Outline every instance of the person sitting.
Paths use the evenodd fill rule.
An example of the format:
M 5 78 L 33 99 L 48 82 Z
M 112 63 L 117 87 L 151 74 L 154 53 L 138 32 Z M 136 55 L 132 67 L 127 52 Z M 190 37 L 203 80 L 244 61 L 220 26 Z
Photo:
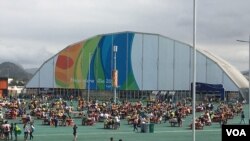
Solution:
M 95 118 L 93 117 L 89 117 L 88 119 L 87 117 L 86 125 L 90 126 L 94 124 L 95 122 Z
M 197 118 L 195 121 L 195 129 L 203 129 L 204 125 L 201 121 L 200 118 Z M 191 123 L 190 126 L 191 130 L 193 127 L 193 123 Z
M 199 120 L 196 120 L 195 126 L 196 124 L 196 129 L 203 129 L 204 124 L 200 121 L 202 120 L 197 119 Z
M 104 120 L 104 129 L 108 129 L 109 127 L 109 119 L 108 118 Z
M 104 114 L 102 113 L 100 113 L 99 120 L 101 122 L 103 122 L 105 119 Z
M 110 117 L 106 119 L 105 118 L 104 125 L 105 130 L 106 129 L 111 129 L 109 128 L 113 129 L 114 127 L 114 120 Z
M 50 126 L 54 126 L 55 125 L 54 121 L 54 117 L 52 116 L 51 115 L 49 119 L 50 123 L 49 122 Z
M 171 126 L 175 126 L 178 122 L 176 117 L 169 119 L 169 122 Z
M 74 125 L 74 121 L 71 117 L 70 115 L 69 118 L 66 119 L 66 125 L 69 126 L 73 126 Z

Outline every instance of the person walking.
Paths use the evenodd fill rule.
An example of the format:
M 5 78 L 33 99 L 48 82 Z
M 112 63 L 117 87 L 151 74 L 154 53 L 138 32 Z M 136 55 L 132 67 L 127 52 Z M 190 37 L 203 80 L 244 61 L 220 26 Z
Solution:
M 10 127 L 10 123 L 9 125 L 8 121 L 5 121 L 3 125 L 2 123 L 3 134 L 4 132 L 4 138 L 5 140 L 9 140 Z
M 58 119 L 56 115 L 54 118 L 54 124 L 56 128 L 58 125 Z
M 10 128 L 10 139 L 12 140 L 13 139 L 13 135 L 14 125 L 15 124 L 11 123 Z
M 76 141 L 77 137 L 77 128 L 78 128 L 76 124 L 74 124 L 73 129 L 73 135 L 74 137 L 73 141 Z
M 30 136 L 30 140 L 33 140 L 34 136 L 33 137 L 33 133 L 35 129 L 35 128 L 33 123 L 30 123 L 30 130 L 29 134 Z
M 14 123 L 13 132 L 14 130 L 14 137 L 15 137 L 14 141 L 17 141 L 17 135 L 21 133 L 21 129 L 18 127 L 16 123 Z
M 244 123 L 245 125 L 245 119 L 244 121 L 245 117 L 244 112 L 243 110 L 241 113 L 241 118 L 240 125 L 243 121 Z
M 27 141 L 30 130 L 30 128 L 28 124 L 29 123 L 25 123 L 23 127 L 24 131 L 24 141 Z
M 133 122 L 133 131 L 137 131 L 138 133 L 138 127 L 137 129 L 138 123 L 138 118 L 135 118 Z

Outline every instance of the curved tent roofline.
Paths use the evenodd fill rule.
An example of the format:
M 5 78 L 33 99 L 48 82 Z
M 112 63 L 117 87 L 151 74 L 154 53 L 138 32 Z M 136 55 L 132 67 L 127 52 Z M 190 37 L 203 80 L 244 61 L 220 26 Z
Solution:
M 197 51 L 198 51 L 209 58 L 210 59 L 219 66 L 236 85 L 237 87 L 242 88 L 248 88 L 249 86 L 249 84 L 246 78 L 242 75 L 240 71 L 238 70 L 233 66 L 220 57 L 207 50 L 197 49 Z

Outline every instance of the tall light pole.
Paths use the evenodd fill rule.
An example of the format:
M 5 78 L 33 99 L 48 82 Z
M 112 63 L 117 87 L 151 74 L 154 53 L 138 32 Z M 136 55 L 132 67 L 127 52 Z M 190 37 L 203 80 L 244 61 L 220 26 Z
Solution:
M 113 55 L 114 59 L 114 69 L 112 73 L 112 78 L 113 82 L 112 80 L 114 91 L 114 102 L 116 105 L 116 96 L 117 98 L 116 93 L 116 89 L 118 85 L 118 71 L 116 69 L 116 54 L 118 50 L 118 46 L 113 46 L 113 53 L 114 57 Z
M 239 42 L 245 42 L 249 44 L 249 65 L 248 76 L 249 74 L 248 78 L 249 86 L 248 99 L 248 112 L 249 124 L 250 126 L 250 34 L 249 36 L 249 40 L 248 41 L 242 40 L 236 40 Z
M 195 132 L 196 128 L 195 124 L 196 116 L 195 114 L 196 110 L 196 0 L 193 0 L 193 52 L 194 50 L 193 55 L 193 86 L 192 91 L 193 89 L 192 94 L 193 100 L 192 104 L 193 120 L 192 127 L 193 137 L 193 141 L 197 140 L 196 139 Z
M 91 68 L 90 70 L 91 62 L 91 58 L 92 54 L 90 52 L 89 55 L 89 67 L 88 80 L 88 89 L 87 100 L 89 104 L 89 100 L 90 86 L 90 78 Z

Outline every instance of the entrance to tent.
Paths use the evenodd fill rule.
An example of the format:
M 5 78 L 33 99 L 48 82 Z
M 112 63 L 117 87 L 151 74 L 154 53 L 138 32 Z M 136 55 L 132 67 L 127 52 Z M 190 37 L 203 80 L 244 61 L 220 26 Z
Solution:
M 225 100 L 225 92 L 222 84 L 210 84 L 206 83 L 196 82 L 196 94 L 197 100 L 207 100 L 211 101 L 211 100 L 215 101 L 220 100 L 222 101 Z M 191 83 L 191 92 L 193 92 L 193 83 Z

